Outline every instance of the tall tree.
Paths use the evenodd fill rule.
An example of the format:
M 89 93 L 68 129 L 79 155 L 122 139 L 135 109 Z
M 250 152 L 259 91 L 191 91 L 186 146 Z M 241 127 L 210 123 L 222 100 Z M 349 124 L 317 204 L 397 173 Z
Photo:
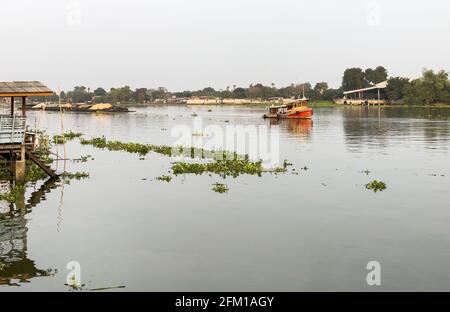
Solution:
M 369 68 L 365 70 L 365 78 L 367 82 L 374 84 L 376 84 L 387 80 L 388 74 L 387 70 L 383 66 L 379 66 L 374 69 Z
M 425 69 L 420 79 L 413 80 L 406 88 L 405 93 L 405 101 L 409 104 L 429 104 L 441 102 L 446 103 L 450 103 L 450 83 L 448 78 L 448 74 L 444 71 L 439 71 L 438 73 L 434 73 L 434 71 Z
M 397 101 L 402 100 L 405 94 L 406 90 L 406 89 L 409 84 L 410 83 L 408 78 L 400 77 L 391 77 L 388 81 L 388 86 L 387 84 L 386 92 L 387 98 L 391 101 Z
M 94 96 L 105 96 L 107 94 L 106 90 L 100 87 L 95 90 L 94 91 Z
M 365 78 L 365 74 L 361 68 L 349 68 L 344 71 L 344 73 L 342 81 L 342 87 L 344 91 L 353 90 L 363 88 L 368 86 L 368 84 Z

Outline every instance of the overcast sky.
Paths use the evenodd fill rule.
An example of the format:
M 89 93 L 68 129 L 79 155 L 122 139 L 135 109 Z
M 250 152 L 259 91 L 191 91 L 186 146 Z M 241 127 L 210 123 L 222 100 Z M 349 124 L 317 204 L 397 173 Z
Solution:
M 84 85 L 93 89 L 99 86 L 106 88 L 128 85 L 132 87 L 153 87 L 164 86 L 173 91 L 202 88 L 208 86 L 219 89 L 234 85 L 247 86 L 252 83 L 275 84 L 280 87 L 292 83 L 326 81 L 333 87 L 339 86 L 343 69 L 356 66 L 364 68 L 385 65 L 391 75 L 419 76 L 423 67 L 450 70 L 450 1 L 442 0 L 206 0 L 2 0 L 0 22 L 1 53 L 0 62 L 0 81 L 27 80 L 40 80 L 56 90 L 58 85 L 67 90 L 76 85 Z

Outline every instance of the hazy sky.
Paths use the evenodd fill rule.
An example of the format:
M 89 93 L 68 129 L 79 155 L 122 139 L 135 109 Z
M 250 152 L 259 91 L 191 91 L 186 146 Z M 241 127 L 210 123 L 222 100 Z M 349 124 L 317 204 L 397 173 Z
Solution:
M 0 64 L 0 81 L 25 80 L 40 80 L 55 89 L 59 86 L 66 90 L 76 85 L 84 85 L 92 88 L 128 85 L 132 87 L 153 87 L 164 86 L 172 90 L 198 89 L 209 86 L 219 89 L 235 85 L 247 86 L 252 83 L 287 85 L 292 83 L 326 81 L 332 86 L 338 86 L 344 69 L 350 67 L 372 67 L 380 64 L 387 67 L 391 75 L 419 76 L 423 67 L 450 70 L 450 0 L 216 0 L 2 0 L 0 22 L 1 51 Z

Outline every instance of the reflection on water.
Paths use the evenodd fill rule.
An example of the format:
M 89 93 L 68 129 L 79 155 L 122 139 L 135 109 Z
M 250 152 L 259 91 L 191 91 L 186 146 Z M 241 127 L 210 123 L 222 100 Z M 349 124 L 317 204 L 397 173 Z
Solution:
M 401 145 L 408 141 L 423 143 L 425 149 L 447 149 L 447 143 L 450 137 L 450 124 L 448 120 L 450 113 L 450 109 L 444 108 L 404 108 L 380 107 L 376 108 L 372 107 L 345 107 L 342 114 L 343 118 L 343 126 L 347 147 L 353 151 L 361 151 L 362 148 L 368 147 L 385 148 L 391 145 Z
M 283 129 L 287 130 L 288 132 L 297 137 L 298 137 L 300 142 L 304 142 L 308 141 L 312 131 L 313 123 L 313 119 L 270 119 L 269 123 L 271 127 L 272 126 L 276 125 Z
M 28 231 L 26 215 L 29 211 L 43 200 L 45 200 L 45 194 L 49 192 L 56 187 L 54 179 L 43 183 L 41 187 L 32 193 L 27 202 L 25 202 L 25 191 L 21 192 L 17 201 L 14 205 L 5 201 L 0 201 L 1 212 L 0 217 L 0 285 L 17 286 L 21 285 L 18 283 L 27 283 L 33 278 L 39 277 L 52 276 L 56 274 L 56 271 L 52 269 L 43 270 L 36 267 L 34 260 L 28 258 L 28 251 L 27 240 Z M 7 191 L 10 185 L 11 181 L 1 181 L 2 192 Z

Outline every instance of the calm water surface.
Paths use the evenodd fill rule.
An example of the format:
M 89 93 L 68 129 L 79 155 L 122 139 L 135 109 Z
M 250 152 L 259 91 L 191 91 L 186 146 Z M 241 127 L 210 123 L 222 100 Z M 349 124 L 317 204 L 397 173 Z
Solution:
M 301 121 L 272 122 L 261 118 L 265 109 L 233 107 L 139 107 L 131 114 L 65 114 L 64 128 L 85 133 L 86 138 L 103 135 L 114 140 L 171 145 L 176 141 L 170 134 L 174 126 L 182 124 L 192 126 L 194 111 L 202 118 L 204 125 L 255 125 L 280 126 L 280 159 L 292 162 L 299 174 L 248 176 L 225 179 L 230 189 L 229 194 L 216 194 L 211 189 L 213 183 L 224 181 L 218 176 L 177 176 L 170 183 L 158 182 L 153 179 L 169 171 L 172 158 L 151 153 L 140 161 L 139 155 L 104 151 L 81 145 L 76 140 L 66 145 L 70 159 L 91 154 L 95 159 L 85 163 L 66 162 L 67 171 L 86 171 L 91 174 L 89 180 L 75 181 L 63 187 L 40 183 L 27 189 L 23 202 L 12 206 L 2 204 L 0 226 L 0 291 L 53 290 L 66 291 L 67 262 L 74 260 L 81 264 L 82 280 L 88 288 L 126 286 L 121 290 L 164 291 L 326 291 L 373 290 L 366 285 L 367 263 L 373 259 L 381 263 L 383 285 L 376 290 L 450 290 L 450 154 L 450 109 L 431 110 L 400 108 L 316 108 L 313 122 Z M 59 113 L 31 112 L 28 121 L 53 135 L 61 130 Z M 377 194 L 365 189 L 365 184 L 375 179 L 385 181 L 388 189 Z M 57 170 L 63 170 L 64 164 L 60 162 Z

